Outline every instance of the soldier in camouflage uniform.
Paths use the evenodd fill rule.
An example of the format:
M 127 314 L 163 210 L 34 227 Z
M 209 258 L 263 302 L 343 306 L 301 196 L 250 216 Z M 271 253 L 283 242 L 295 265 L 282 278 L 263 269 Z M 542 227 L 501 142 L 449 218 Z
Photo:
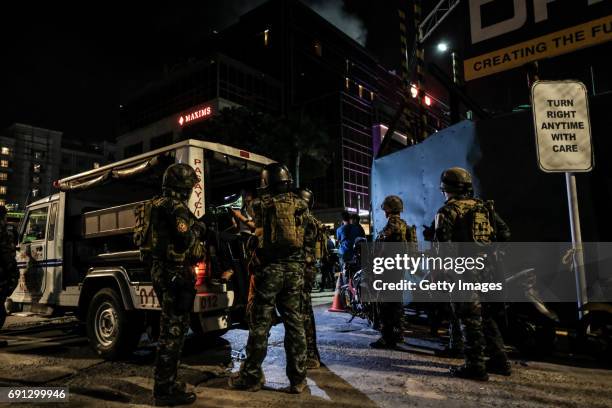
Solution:
M 4 305 L 6 298 L 12 294 L 18 283 L 19 273 L 16 262 L 15 253 L 15 244 L 13 235 L 9 231 L 7 227 L 6 215 L 7 213 L 6 207 L 0 205 L 0 328 L 2 327 L 6 313 Z
M 196 226 L 194 218 L 186 204 L 197 181 L 196 172 L 187 164 L 175 164 L 168 167 L 164 174 L 163 181 L 162 196 L 152 200 L 150 214 L 151 255 L 152 259 L 151 274 L 154 289 L 161 306 L 160 335 L 154 374 L 155 379 L 154 392 L 155 403 L 159 406 L 168 406 L 193 403 L 196 398 L 194 393 L 185 391 L 185 384 L 177 382 L 177 373 L 185 335 L 189 326 L 189 314 L 192 308 L 195 294 L 195 278 L 192 270 L 189 266 L 192 260 L 203 256 L 203 248 L 201 242 L 197 239 Z
M 314 194 L 308 189 L 300 189 L 299 194 L 306 202 L 309 208 L 305 215 L 305 228 L 304 243 L 305 259 L 303 295 L 303 301 L 302 301 L 304 325 L 307 347 L 306 369 L 316 369 L 321 366 L 320 357 L 316 342 L 316 329 L 313 309 L 312 306 L 312 292 L 317 269 L 315 265 L 317 258 L 317 245 L 323 226 L 310 211 L 314 204 Z
M 378 242 L 407 242 L 416 243 L 415 229 L 400 218 L 400 214 L 403 210 L 403 203 L 400 197 L 393 195 L 386 197 L 381 206 L 388 220 L 386 225 L 375 240 Z M 383 348 L 392 349 L 396 348 L 398 342 L 403 342 L 403 329 L 402 325 L 403 315 L 403 303 L 397 302 L 384 302 L 380 304 L 381 322 L 381 337 L 376 341 L 369 345 L 374 348 Z
M 492 208 L 492 204 L 473 198 L 472 177 L 465 169 L 454 167 L 444 171 L 441 176 L 441 187 L 446 199 L 445 205 L 437 212 L 435 223 L 435 241 L 440 242 L 479 242 L 508 241 L 510 237 L 509 229 L 502 219 Z M 482 304 L 479 293 L 473 293 L 470 301 L 453 303 L 454 312 L 459 320 L 464 341 L 465 365 L 451 370 L 452 374 L 458 377 L 484 381 L 488 380 L 488 373 L 511 375 L 511 367 L 506 354 L 500 331 L 489 310 L 490 305 Z M 473 226 L 473 219 L 476 210 L 481 215 L 483 228 L 477 234 L 484 234 L 476 239 Z M 491 358 L 485 362 L 485 348 Z
M 306 388 L 306 344 L 302 311 L 302 299 L 304 264 L 303 238 L 304 234 L 303 215 L 307 208 L 307 204 L 291 190 L 292 179 L 289 170 L 283 165 L 275 163 L 265 166 L 261 176 L 260 197 L 253 202 L 253 212 L 257 235 L 261 236 L 258 257 L 263 265 L 255 271 L 255 294 L 250 315 L 250 327 L 246 350 L 247 356 L 239 371 L 229 378 L 229 387 L 237 389 L 255 391 L 261 389 L 265 381 L 261 366 L 267 354 L 268 336 L 272 324 L 275 306 L 279 310 L 285 329 L 285 337 L 284 342 L 287 361 L 286 373 L 290 381 L 290 386 L 287 391 L 291 393 L 300 393 Z

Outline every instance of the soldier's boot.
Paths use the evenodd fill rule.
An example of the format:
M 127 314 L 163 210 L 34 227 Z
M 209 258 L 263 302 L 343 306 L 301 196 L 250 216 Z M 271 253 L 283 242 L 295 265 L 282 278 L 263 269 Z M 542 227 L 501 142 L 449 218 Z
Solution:
M 302 382 L 295 384 L 290 385 L 290 386 L 285 388 L 284 390 L 288 393 L 293 394 L 301 394 L 307 387 L 307 382 L 305 378 Z
M 186 384 L 183 382 L 175 382 L 173 385 L 161 387 L 157 385 L 154 389 L 154 394 L 155 406 L 175 406 L 192 404 L 196 399 L 196 395 L 192 392 L 186 392 Z
M 386 340 L 382 337 L 377 340 L 377 341 L 370 343 L 370 347 L 372 348 L 379 349 L 396 349 L 398 344 L 394 341 Z
M 474 366 L 469 366 L 464 365 L 457 367 L 452 367 L 450 370 L 451 375 L 455 377 L 474 380 L 479 381 L 488 381 L 489 377 L 485 369 Z
M 155 406 L 173 406 L 188 405 L 194 403 L 196 400 L 196 394 L 192 392 L 177 392 L 171 394 L 155 396 Z
M 228 382 L 228 386 L 233 389 L 247 391 L 252 392 L 256 392 L 262 389 L 262 388 L 265 383 L 265 379 L 264 375 L 259 381 L 250 381 L 241 376 L 240 372 L 236 372 L 230 376 Z
M 512 372 L 512 368 L 510 362 L 506 359 L 499 359 L 501 358 L 496 359 L 492 358 L 486 362 L 486 370 L 488 373 L 501 375 L 506 376 L 510 376 Z

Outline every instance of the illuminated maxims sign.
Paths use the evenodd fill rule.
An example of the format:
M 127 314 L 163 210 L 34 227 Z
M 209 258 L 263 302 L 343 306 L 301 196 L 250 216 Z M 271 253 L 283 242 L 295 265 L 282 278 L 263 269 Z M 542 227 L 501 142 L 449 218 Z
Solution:
M 204 106 L 190 112 L 181 115 L 178 120 L 179 125 L 182 126 L 186 125 L 194 121 L 209 117 L 212 113 L 212 106 Z

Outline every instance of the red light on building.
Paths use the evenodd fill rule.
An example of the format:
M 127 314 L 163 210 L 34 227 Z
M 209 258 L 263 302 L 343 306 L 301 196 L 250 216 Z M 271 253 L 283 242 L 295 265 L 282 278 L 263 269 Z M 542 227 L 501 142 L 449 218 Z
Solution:
M 246 151 L 240 150 L 239 155 L 240 153 L 240 157 L 246 158 L 250 158 L 250 153 Z
M 431 106 L 432 102 L 431 97 L 430 97 L 427 95 L 426 94 L 424 98 L 424 102 L 427 106 Z
M 209 105 L 201 107 L 186 113 L 181 114 L 178 120 L 179 125 L 182 126 L 198 120 L 206 118 L 212 115 L 212 107 Z

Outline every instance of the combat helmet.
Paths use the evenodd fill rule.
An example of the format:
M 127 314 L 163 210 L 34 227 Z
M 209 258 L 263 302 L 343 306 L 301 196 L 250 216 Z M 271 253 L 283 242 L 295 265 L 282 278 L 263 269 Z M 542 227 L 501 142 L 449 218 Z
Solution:
M 262 170 L 260 178 L 260 190 L 267 190 L 271 192 L 287 192 L 293 181 L 291 174 L 288 168 L 284 164 L 278 163 L 272 163 L 265 166 Z
M 468 194 L 472 192 L 472 176 L 468 171 L 460 167 L 452 167 L 443 171 L 440 178 L 440 189 L 444 192 L 451 193 Z
M 312 208 L 314 204 L 314 195 L 312 191 L 310 189 L 306 188 L 303 188 L 299 189 L 298 194 L 307 204 L 309 208 Z
M 386 212 L 393 214 L 400 214 L 403 210 L 403 202 L 399 196 L 393 195 L 388 195 L 384 200 L 381 206 L 381 209 Z
M 198 178 L 194 169 L 189 165 L 182 163 L 177 163 L 169 166 L 164 173 L 163 177 L 162 188 L 163 190 L 174 194 L 183 201 L 189 198 L 192 190 L 198 181 Z

